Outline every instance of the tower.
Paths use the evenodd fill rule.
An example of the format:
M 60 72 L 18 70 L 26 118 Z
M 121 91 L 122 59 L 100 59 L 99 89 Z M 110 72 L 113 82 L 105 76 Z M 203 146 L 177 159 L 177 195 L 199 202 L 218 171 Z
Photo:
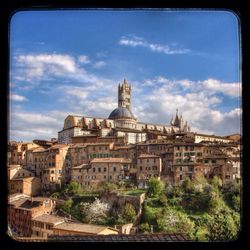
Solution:
M 124 79 L 123 83 L 118 85 L 118 107 L 124 107 L 131 111 L 131 86 L 127 83 L 128 82 Z

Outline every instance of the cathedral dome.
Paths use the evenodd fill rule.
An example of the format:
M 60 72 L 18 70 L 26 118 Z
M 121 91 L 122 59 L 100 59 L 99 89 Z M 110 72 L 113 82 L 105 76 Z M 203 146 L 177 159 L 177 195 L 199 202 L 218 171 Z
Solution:
M 135 118 L 129 109 L 128 109 L 124 107 L 119 107 L 115 109 L 110 113 L 108 120 L 109 119 L 115 119 L 124 118 L 135 119 Z

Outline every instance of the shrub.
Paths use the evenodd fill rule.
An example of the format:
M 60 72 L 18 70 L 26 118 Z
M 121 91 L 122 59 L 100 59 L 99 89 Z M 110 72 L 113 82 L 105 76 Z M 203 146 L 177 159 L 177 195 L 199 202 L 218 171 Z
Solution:
M 239 227 L 238 223 L 235 223 L 233 216 L 226 210 L 222 210 L 213 214 L 207 224 L 207 228 L 208 232 L 206 235 L 208 241 L 228 241 L 235 240 L 237 236 L 239 231 Z
M 62 206 L 62 209 L 68 213 L 70 213 L 73 203 L 73 201 L 70 197 L 68 200 L 66 200 Z
M 159 179 L 152 177 L 149 181 L 148 191 L 147 192 L 150 197 L 156 196 L 160 195 L 163 191 L 164 189 L 164 185 L 162 181 L 158 180 Z
M 187 214 L 177 211 L 173 209 L 168 209 L 165 213 L 163 217 L 157 219 L 157 226 L 160 231 L 163 231 L 167 233 L 188 233 L 190 236 L 193 235 L 194 229 L 194 222 L 189 219 Z
M 168 202 L 166 195 L 162 193 L 159 197 L 159 202 L 161 206 L 167 206 L 167 200 Z
M 107 215 L 108 212 L 110 208 L 108 204 L 108 203 L 101 202 L 97 197 L 93 203 L 80 203 L 79 205 L 79 209 L 80 209 L 82 214 L 85 219 L 86 222 L 91 223 L 97 223 L 106 219 Z
M 123 217 L 126 222 L 126 223 L 131 222 L 133 222 L 136 216 L 136 211 L 134 207 L 131 203 L 126 203 L 124 208 L 123 211 L 122 217 Z
M 183 190 L 187 193 L 192 193 L 194 190 L 194 186 L 192 182 L 189 177 L 186 177 L 182 184 L 182 186 Z
M 232 200 L 232 205 L 233 209 L 237 212 L 240 212 L 241 206 L 241 200 L 240 195 L 233 195 Z
M 151 207 L 144 204 L 142 214 L 142 221 L 145 222 L 149 223 L 150 224 L 155 224 L 156 215 L 154 210 Z
M 150 232 L 151 231 L 150 227 L 148 223 L 143 223 L 139 225 L 139 230 L 144 233 L 146 232 Z

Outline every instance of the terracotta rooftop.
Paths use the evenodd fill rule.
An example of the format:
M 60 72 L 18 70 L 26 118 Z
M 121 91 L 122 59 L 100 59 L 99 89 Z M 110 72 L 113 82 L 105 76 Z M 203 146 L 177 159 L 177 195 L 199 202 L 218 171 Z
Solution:
M 148 154 L 142 154 L 137 158 L 160 158 L 160 156 Z
M 116 235 L 95 235 L 91 236 L 69 235 L 63 235 L 59 236 L 57 235 L 49 235 L 48 237 L 48 241 L 69 242 L 182 242 L 193 241 L 185 234 L 141 234 L 131 235 L 120 234 Z
M 39 179 L 39 178 L 34 176 L 28 177 L 30 176 L 26 177 L 23 177 L 19 176 L 21 177 L 17 177 L 10 179 L 13 180 L 18 180 L 31 181 L 34 179 Z
M 44 214 L 39 216 L 38 216 L 32 219 L 35 221 L 37 221 L 45 223 L 49 223 L 54 225 L 65 222 L 64 217 L 55 216 L 55 215 Z
M 39 206 L 41 203 L 42 202 L 49 199 L 50 198 L 40 197 L 34 197 L 32 198 L 28 196 L 21 196 L 21 194 L 18 198 L 18 195 L 15 199 L 15 197 L 9 197 L 9 204 L 13 205 L 22 209 L 31 209 Z
M 93 163 L 104 163 L 108 162 L 115 163 L 131 163 L 131 160 L 130 159 L 120 158 L 95 158 L 90 162 Z
M 77 232 L 93 234 L 98 234 L 102 232 L 102 231 L 106 229 L 110 229 L 114 231 L 119 232 L 119 230 L 110 227 L 104 226 L 95 225 L 89 224 L 84 224 L 68 222 L 65 222 L 58 225 L 54 226 L 55 229 L 59 229 L 73 231 L 77 233 Z
M 73 167 L 71 168 L 74 169 L 81 169 L 87 166 L 90 166 L 87 164 L 81 164 L 81 165 Z

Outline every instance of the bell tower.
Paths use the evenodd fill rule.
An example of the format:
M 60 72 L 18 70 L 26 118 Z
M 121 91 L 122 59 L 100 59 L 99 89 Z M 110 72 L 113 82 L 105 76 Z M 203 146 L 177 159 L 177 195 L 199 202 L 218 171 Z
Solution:
M 131 111 L 131 85 L 129 85 L 125 79 L 124 79 L 123 83 L 118 85 L 118 107 L 124 107 Z

